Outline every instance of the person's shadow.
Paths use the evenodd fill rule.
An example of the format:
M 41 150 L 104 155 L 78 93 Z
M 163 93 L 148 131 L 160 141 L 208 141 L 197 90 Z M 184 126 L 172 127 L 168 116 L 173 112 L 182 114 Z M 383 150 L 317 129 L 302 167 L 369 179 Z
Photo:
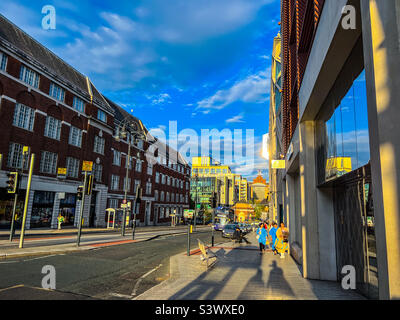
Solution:
M 277 262 L 273 261 L 271 265 L 272 269 L 270 272 L 268 281 L 267 286 L 267 288 L 271 288 L 273 294 L 277 294 L 278 295 L 280 294 L 288 296 L 295 296 L 293 291 L 292 289 L 286 280 L 283 274 L 283 270 L 277 266 Z

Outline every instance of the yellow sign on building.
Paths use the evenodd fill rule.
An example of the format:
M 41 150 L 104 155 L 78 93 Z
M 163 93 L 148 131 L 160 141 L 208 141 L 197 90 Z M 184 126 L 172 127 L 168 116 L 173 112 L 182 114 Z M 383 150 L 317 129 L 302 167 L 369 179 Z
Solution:
M 83 161 L 82 170 L 83 171 L 91 172 L 93 167 L 93 162 L 89 161 Z
M 285 169 L 286 165 L 286 164 L 285 160 L 273 160 L 272 159 L 271 164 L 272 169 Z

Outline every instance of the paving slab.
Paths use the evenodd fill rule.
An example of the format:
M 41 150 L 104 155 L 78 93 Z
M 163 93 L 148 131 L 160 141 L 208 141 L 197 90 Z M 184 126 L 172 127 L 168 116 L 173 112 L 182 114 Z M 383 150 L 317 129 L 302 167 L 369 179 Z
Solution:
M 252 244 L 233 244 L 228 242 L 213 248 L 212 251 L 218 256 L 218 260 L 212 269 L 206 270 L 200 259 L 199 253 L 189 256 L 184 253 L 171 257 L 170 269 L 170 278 L 135 298 L 135 300 L 362 300 L 366 298 L 355 292 L 343 290 L 338 282 L 310 280 L 304 279 L 296 262 L 288 255 L 283 259 L 269 251 L 261 255 L 258 250 L 258 243 L 253 233 L 249 238 Z

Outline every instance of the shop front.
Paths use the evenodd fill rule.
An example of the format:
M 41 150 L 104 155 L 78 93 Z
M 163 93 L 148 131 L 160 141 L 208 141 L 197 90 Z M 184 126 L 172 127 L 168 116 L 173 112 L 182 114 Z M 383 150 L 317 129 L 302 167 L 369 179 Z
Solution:
M 0 188 L 0 229 L 11 229 L 11 222 L 13 210 L 14 200 L 14 194 L 8 194 L 6 188 Z M 21 191 L 19 195 L 16 208 L 15 225 L 17 229 L 21 227 L 22 220 L 22 216 L 24 208 L 25 191 Z
M 35 191 L 34 194 L 32 209 L 30 224 L 30 228 L 42 228 L 51 227 L 51 223 L 55 196 L 56 192 L 40 191 Z
M 71 225 L 72 226 L 74 225 L 76 210 L 76 194 L 66 193 L 64 199 L 60 199 L 59 209 L 61 214 L 64 218 L 64 221 L 63 226 L 67 226 Z

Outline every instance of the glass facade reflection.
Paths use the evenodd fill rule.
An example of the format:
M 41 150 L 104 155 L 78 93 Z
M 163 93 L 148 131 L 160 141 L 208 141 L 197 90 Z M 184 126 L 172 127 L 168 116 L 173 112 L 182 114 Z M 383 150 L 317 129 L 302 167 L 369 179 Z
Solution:
M 319 141 L 318 159 L 319 167 L 318 181 L 320 184 L 337 178 L 364 166 L 369 163 L 370 159 L 368 123 L 367 103 L 365 79 L 365 72 L 363 71 L 354 82 L 328 119 L 324 121 L 320 121 L 317 134 Z

